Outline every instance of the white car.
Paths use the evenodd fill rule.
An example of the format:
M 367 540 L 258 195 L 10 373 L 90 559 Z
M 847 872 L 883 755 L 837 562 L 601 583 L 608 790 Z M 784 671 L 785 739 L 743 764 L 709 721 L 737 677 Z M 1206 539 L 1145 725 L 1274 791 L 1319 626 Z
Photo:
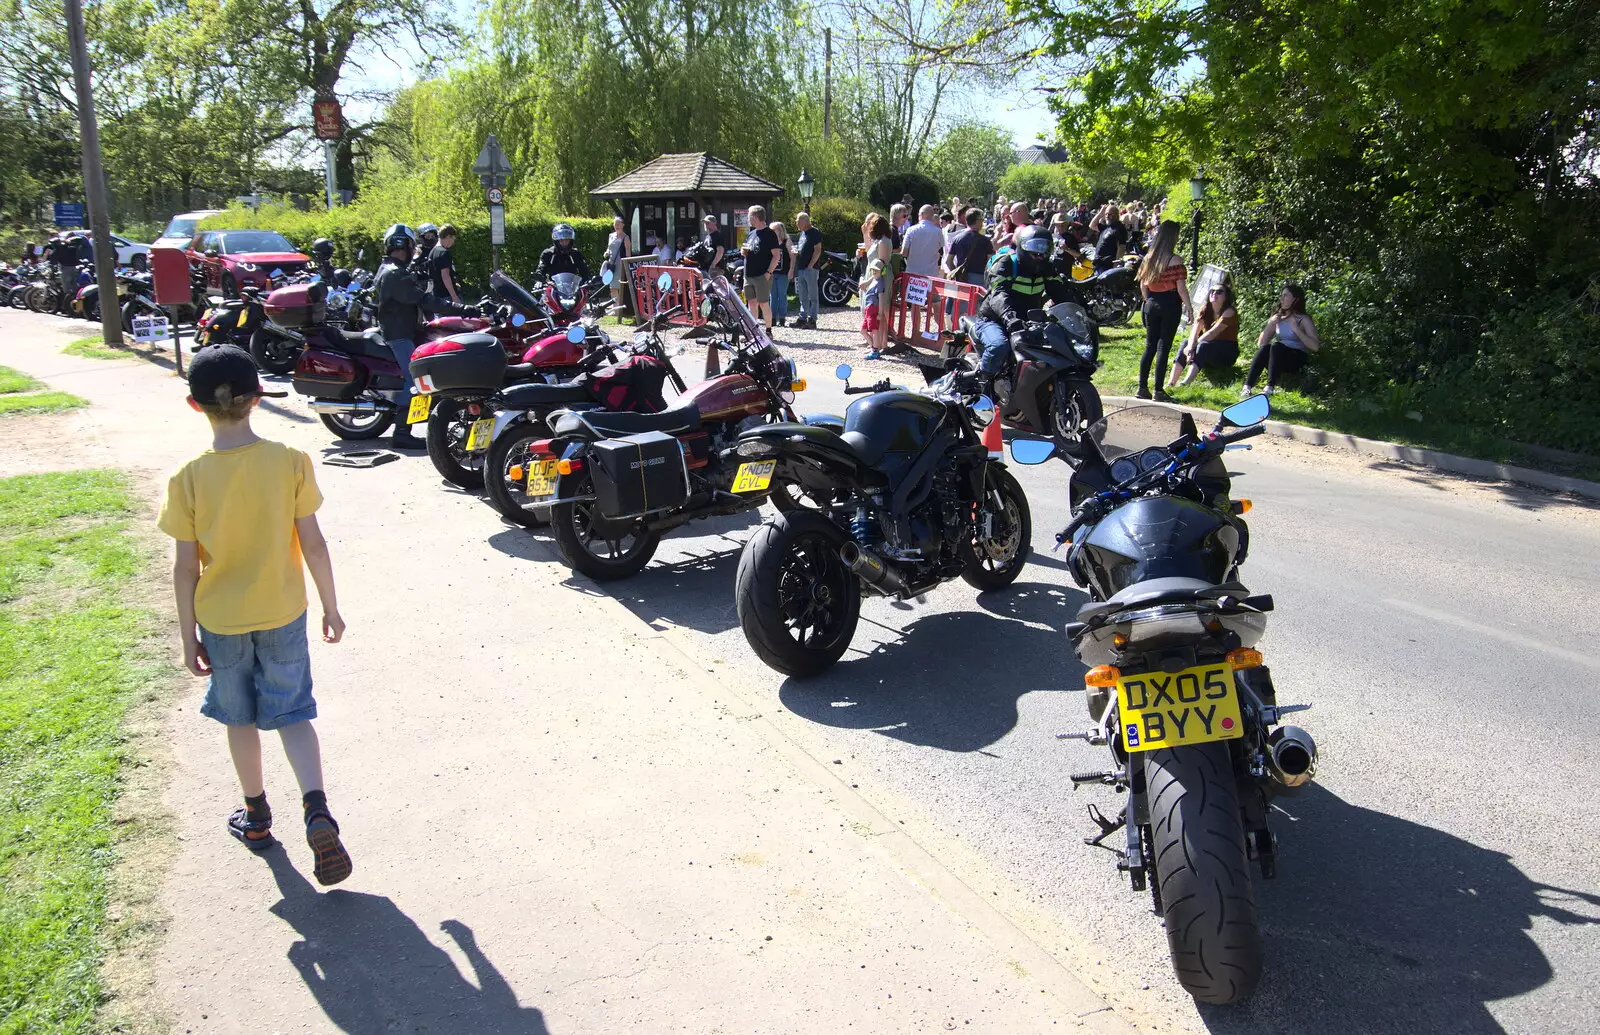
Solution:
M 221 210 L 199 210 L 174 215 L 157 243 L 186 249 L 198 231 L 198 222 L 209 216 L 219 214 Z
M 149 255 L 151 248 L 149 244 L 137 243 L 114 233 L 110 235 L 116 251 L 117 266 L 130 266 L 141 271 L 149 269 Z

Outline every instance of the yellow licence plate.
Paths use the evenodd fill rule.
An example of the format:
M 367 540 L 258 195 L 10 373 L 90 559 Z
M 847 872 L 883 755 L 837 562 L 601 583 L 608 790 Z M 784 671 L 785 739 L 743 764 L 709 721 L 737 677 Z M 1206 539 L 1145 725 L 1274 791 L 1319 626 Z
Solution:
M 1238 738 L 1243 734 L 1242 718 L 1231 665 L 1224 663 L 1189 668 L 1176 673 L 1156 672 L 1125 676 L 1118 681 L 1119 715 L 1125 748 L 1130 751 L 1143 751 Z
M 477 453 L 487 451 L 490 446 L 495 422 L 494 418 L 484 418 L 472 422 L 467 439 L 466 448 L 469 453 Z
M 525 492 L 529 497 L 548 496 L 554 494 L 558 460 L 551 459 L 542 461 L 536 461 L 528 463 L 528 476 Z
M 429 417 L 431 406 L 431 395 L 413 395 L 410 401 L 407 418 L 407 424 L 415 424 L 427 421 Z
M 730 490 L 734 493 L 756 492 L 768 489 L 776 467 L 777 460 L 742 463 Z

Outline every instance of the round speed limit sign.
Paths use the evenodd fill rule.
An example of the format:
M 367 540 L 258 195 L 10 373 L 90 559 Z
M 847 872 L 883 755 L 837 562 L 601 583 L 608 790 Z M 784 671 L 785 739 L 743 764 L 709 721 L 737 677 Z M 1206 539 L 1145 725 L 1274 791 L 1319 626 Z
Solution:
M 504 203 L 504 194 L 502 189 L 498 187 L 492 187 L 488 189 L 487 195 L 488 203 L 492 205 L 499 205 Z

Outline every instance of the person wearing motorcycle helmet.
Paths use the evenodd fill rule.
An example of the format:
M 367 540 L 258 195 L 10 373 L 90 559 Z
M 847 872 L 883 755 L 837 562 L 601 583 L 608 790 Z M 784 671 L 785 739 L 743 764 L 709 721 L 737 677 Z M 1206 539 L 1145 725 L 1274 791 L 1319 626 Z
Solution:
M 409 368 L 422 311 L 452 315 L 479 315 L 477 308 L 457 305 L 432 294 L 409 272 L 418 241 L 416 232 L 404 224 L 393 224 L 383 234 L 384 258 L 372 282 L 380 333 L 396 360 L 405 378 L 405 389 L 393 399 L 397 407 L 395 428 L 391 442 L 396 449 L 422 449 L 426 447 L 421 439 L 413 435 L 405 420 L 407 404 L 414 390 Z
M 322 277 L 323 281 L 331 281 L 334 270 L 332 260 L 334 245 L 330 239 L 324 238 L 318 238 L 313 243 L 310 250 L 313 271 Z
M 1029 225 L 1017 230 L 1010 244 L 1000 249 L 990 261 L 987 273 L 988 292 L 977 310 L 976 343 L 981 352 L 979 374 L 982 379 L 991 380 L 1003 371 L 1008 351 L 1025 342 L 1027 312 L 1063 302 L 1081 302 L 1078 290 L 1061 276 L 1051 261 L 1054 244 L 1050 231 L 1043 226 Z
M 534 274 L 535 280 L 545 280 L 559 273 L 575 273 L 584 281 L 588 281 L 592 275 L 586 260 L 575 244 L 575 230 L 567 223 L 558 223 L 552 230 L 552 245 L 541 253 Z
M 424 222 L 415 228 L 418 239 L 415 259 L 412 265 L 412 272 L 427 276 L 429 272 L 428 267 L 428 262 L 434 248 L 438 242 L 439 233 L 436 224 L 429 222 Z

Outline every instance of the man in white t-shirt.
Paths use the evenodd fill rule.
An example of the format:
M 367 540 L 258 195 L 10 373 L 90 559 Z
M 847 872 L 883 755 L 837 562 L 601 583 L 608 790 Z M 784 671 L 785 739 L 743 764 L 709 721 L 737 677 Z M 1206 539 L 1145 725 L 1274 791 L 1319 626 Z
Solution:
M 937 221 L 938 210 L 932 204 L 924 204 L 919 211 L 919 221 L 906 230 L 900 252 L 905 258 L 905 271 L 908 275 L 935 278 L 940 277 L 941 261 L 945 246 L 944 234 Z M 936 340 L 942 337 L 944 329 L 944 304 L 942 299 L 937 299 L 930 293 L 927 311 L 931 312 L 938 327 L 937 334 L 932 330 L 922 333 L 921 337 Z M 912 314 L 912 338 L 918 338 L 922 309 L 913 309 Z

